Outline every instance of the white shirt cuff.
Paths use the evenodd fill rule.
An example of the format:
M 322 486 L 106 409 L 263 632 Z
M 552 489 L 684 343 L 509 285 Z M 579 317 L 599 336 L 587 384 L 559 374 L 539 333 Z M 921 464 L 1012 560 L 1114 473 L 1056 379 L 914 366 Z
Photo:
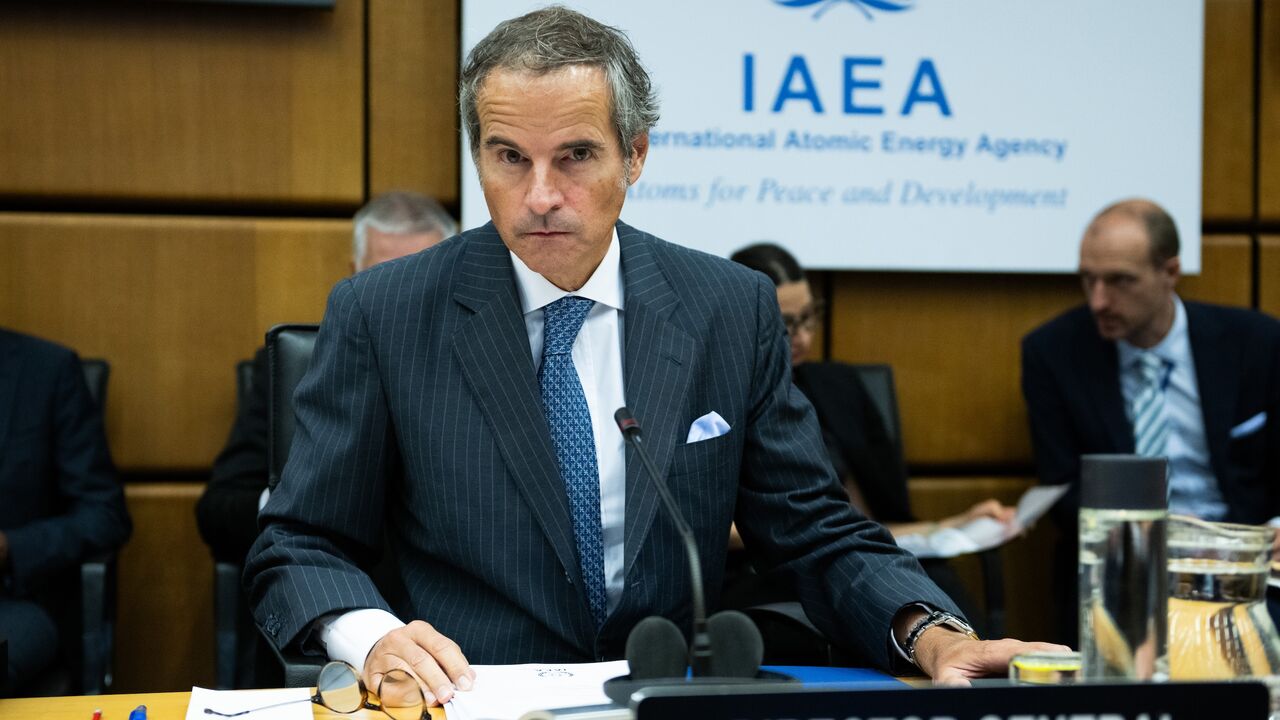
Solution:
M 381 609 L 366 608 L 346 612 L 340 615 L 323 618 L 318 621 L 319 638 L 329 658 L 346 662 L 359 671 L 363 671 L 365 660 L 375 644 L 388 632 L 406 626 L 397 617 Z

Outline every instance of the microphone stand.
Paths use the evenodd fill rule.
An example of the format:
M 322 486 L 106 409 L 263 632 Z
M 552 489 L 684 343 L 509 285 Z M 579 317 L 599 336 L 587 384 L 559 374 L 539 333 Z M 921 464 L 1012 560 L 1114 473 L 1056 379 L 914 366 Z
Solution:
M 615 419 L 626 441 L 634 447 L 661 499 L 681 539 L 687 558 L 692 588 L 693 633 L 691 647 L 691 665 L 694 677 L 710 676 L 712 649 L 707 627 L 703 582 L 699 555 L 692 531 L 683 517 L 667 485 L 644 448 L 640 428 L 625 406 L 615 413 Z

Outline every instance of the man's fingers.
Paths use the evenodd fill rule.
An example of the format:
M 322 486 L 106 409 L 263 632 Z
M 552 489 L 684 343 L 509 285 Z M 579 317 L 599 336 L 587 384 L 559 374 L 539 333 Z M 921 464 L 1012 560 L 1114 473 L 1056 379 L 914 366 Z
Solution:
M 421 675 L 421 671 L 417 669 L 407 660 L 397 657 L 388 658 L 389 665 L 383 673 L 377 673 L 376 684 L 368 686 L 380 697 L 383 690 L 383 684 L 390 673 L 399 670 L 412 678 L 422 691 L 424 698 L 428 705 L 434 705 L 438 702 L 444 702 L 448 700 L 439 700 L 429 684 Z M 410 650 L 408 654 L 413 654 Z
M 1007 638 L 993 641 L 957 641 L 944 648 L 929 671 L 935 685 L 946 686 L 970 686 L 972 678 L 1004 675 L 1011 659 L 1017 654 L 1032 652 L 1059 652 L 1070 651 L 1066 646 L 1040 642 L 1024 642 Z
M 968 687 L 972 685 L 971 681 L 961 672 L 953 668 L 949 668 L 938 677 L 933 679 L 934 686 L 953 687 Z
M 366 661 L 365 670 L 365 683 L 367 688 L 376 693 L 379 691 L 386 674 L 394 670 L 400 670 L 412 676 L 419 684 L 428 703 L 434 704 L 435 699 L 430 687 L 415 671 L 408 658 L 415 657 L 421 651 L 404 627 L 386 634 L 374 647 Z
M 1016 508 L 1004 505 L 996 499 L 988 499 L 975 504 L 963 516 L 968 520 L 984 517 L 990 517 L 1002 522 L 1011 522 L 1016 515 Z
M 428 685 L 440 703 L 448 702 L 456 688 L 469 689 L 474 680 L 474 673 L 458 645 L 426 623 L 418 621 L 410 625 L 414 640 L 421 652 L 417 657 L 408 659 L 420 678 Z
M 389 633 L 374 646 L 365 665 L 366 685 L 376 692 L 386 673 L 396 669 L 404 670 L 418 681 L 429 705 L 442 704 L 450 700 L 455 688 L 469 689 L 474 684 L 474 674 L 458 646 L 427 623 L 416 621 Z

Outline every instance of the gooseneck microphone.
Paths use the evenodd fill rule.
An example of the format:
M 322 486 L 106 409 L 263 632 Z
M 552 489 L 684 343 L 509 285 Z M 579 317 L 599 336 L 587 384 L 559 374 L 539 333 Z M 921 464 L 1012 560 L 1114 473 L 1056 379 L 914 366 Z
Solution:
M 645 449 L 640 426 L 626 407 L 615 411 L 615 420 L 627 443 L 634 448 L 685 548 L 692 587 L 693 640 L 685 646 L 684 634 L 671 620 L 660 616 L 649 616 L 635 625 L 625 642 L 630 674 L 605 681 L 603 691 L 615 703 L 626 706 L 635 691 L 660 687 L 679 693 L 695 691 L 700 687 L 786 682 L 796 682 L 793 677 L 759 669 L 763 658 L 763 640 L 755 624 L 742 612 L 726 609 L 707 619 L 700 557 L 693 533 L 679 509 L 667 484 Z M 692 677 L 685 676 L 691 666 Z
M 708 633 L 701 565 L 700 558 L 692 531 L 683 517 L 662 475 L 655 467 L 643 444 L 641 428 L 627 407 L 621 407 L 614 413 L 615 420 L 625 440 L 634 448 L 659 495 L 676 529 L 685 548 L 692 587 L 693 634 L 689 659 L 695 678 L 711 674 L 712 658 L 712 644 Z

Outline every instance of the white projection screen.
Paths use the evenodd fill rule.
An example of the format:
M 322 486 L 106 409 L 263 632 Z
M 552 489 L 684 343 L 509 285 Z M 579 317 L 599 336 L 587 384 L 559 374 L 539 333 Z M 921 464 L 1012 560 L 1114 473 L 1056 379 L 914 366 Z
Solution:
M 1181 233 L 1183 272 L 1199 272 L 1203 33 L 1203 0 L 1073 0 L 1069 3 L 1016 0 L 571 0 L 565 4 L 628 33 L 652 75 L 662 108 L 644 171 L 628 192 L 622 220 L 673 242 L 723 255 L 753 241 L 778 241 L 812 268 L 930 271 L 1074 272 L 1079 236 L 1091 215 L 1110 202 L 1129 197 L 1152 198 L 1171 212 Z M 463 0 L 463 54 L 500 22 L 546 4 L 511 0 Z M 464 136 L 461 213 L 466 228 L 483 224 L 489 217 Z

